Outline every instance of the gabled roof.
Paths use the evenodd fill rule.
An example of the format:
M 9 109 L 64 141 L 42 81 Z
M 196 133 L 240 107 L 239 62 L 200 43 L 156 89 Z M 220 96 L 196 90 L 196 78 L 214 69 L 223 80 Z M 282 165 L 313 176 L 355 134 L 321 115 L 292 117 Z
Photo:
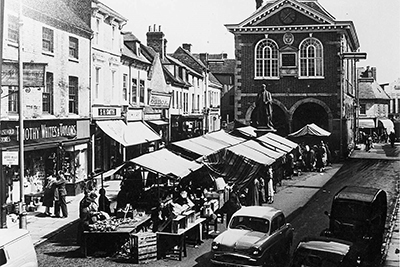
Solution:
M 142 55 L 138 55 L 128 48 L 128 46 L 124 44 L 122 47 L 122 55 L 131 59 L 133 59 L 141 62 L 147 64 L 152 64 Z
M 184 57 L 183 59 L 182 54 L 187 57 L 191 59 L 192 62 L 191 63 L 197 64 L 202 70 L 206 70 L 208 69 L 206 65 L 200 60 L 195 57 L 192 53 L 187 50 L 182 48 L 183 47 L 178 47 L 176 51 L 173 54 L 174 57 L 180 60 L 186 64 L 188 64 L 188 62 L 185 62 Z
M 167 55 L 167 57 L 170 62 L 180 66 L 181 67 L 185 68 L 186 69 L 191 73 L 196 75 L 197 76 L 202 77 L 202 74 L 201 74 L 194 70 L 189 66 L 180 61 L 179 59 L 174 57 L 174 55 Z
M 355 51 L 359 46 L 359 41 L 352 21 L 336 21 L 334 17 L 330 14 L 319 4 L 317 0 L 276 0 L 274 1 L 268 1 L 261 6 L 252 14 L 248 18 L 237 24 L 225 24 L 226 28 L 232 33 L 239 32 L 242 34 L 260 33 L 279 32 L 289 32 L 320 31 L 346 31 Z M 264 21 L 276 15 L 284 8 L 290 8 L 308 18 L 313 22 L 309 24 L 277 25 L 263 25 Z
M 217 87 L 222 88 L 223 86 L 214 75 L 210 72 L 209 75 L 209 80 L 211 84 Z
M 377 82 L 377 81 L 371 78 L 363 79 L 361 77 L 359 84 L 359 98 L 362 99 L 386 99 L 386 100 L 390 99 L 389 95 L 383 89 Z
M 235 74 L 236 60 L 234 59 L 226 59 L 222 61 L 224 62 L 215 62 L 213 61 L 209 62 L 209 68 L 212 73 L 219 74 L 230 74 L 234 75 Z

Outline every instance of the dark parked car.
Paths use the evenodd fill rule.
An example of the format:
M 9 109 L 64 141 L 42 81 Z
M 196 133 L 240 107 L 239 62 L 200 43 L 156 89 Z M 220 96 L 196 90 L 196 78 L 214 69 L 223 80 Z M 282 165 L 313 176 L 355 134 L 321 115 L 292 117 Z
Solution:
M 252 206 L 248 207 L 243 207 L 235 213 L 233 215 L 226 230 L 214 239 L 212 243 L 212 263 L 233 266 L 284 266 L 289 259 L 291 246 L 293 239 L 293 229 L 291 225 L 286 222 L 284 214 L 279 210 L 272 207 L 262 206 Z
M 296 249 L 293 254 L 293 259 L 290 267 L 355 267 L 359 266 L 360 262 L 357 251 L 352 242 L 333 238 L 321 237 L 306 237 L 300 241 Z
M 372 261 L 380 256 L 385 226 L 387 210 L 387 199 L 386 192 L 380 189 L 365 187 L 349 186 L 345 186 L 334 196 L 332 204 L 331 213 L 325 212 L 329 217 L 329 228 L 323 231 L 321 235 L 346 240 L 355 243 L 360 253 L 362 261 Z

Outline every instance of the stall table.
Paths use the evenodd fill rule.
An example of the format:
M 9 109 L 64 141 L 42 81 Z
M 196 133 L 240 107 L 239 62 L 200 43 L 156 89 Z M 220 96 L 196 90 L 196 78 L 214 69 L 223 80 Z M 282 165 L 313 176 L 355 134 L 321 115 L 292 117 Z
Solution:
M 186 245 L 186 239 L 189 231 L 195 228 L 198 232 L 197 231 L 196 235 L 199 240 L 196 241 L 202 241 L 202 225 L 206 219 L 204 218 L 198 218 L 193 222 L 189 222 L 185 228 L 181 228 L 177 229 L 177 232 L 157 232 L 157 248 L 158 258 L 164 258 L 168 254 L 176 255 L 181 262 L 182 258 L 182 253 L 185 258 L 187 256 Z
M 92 255 L 97 252 L 106 255 L 111 255 L 118 251 L 128 240 L 131 240 L 133 235 L 137 233 L 142 229 L 145 228 L 150 221 L 150 215 L 145 214 L 145 215 L 138 217 L 139 220 L 126 226 L 122 225 L 115 230 L 111 231 L 83 231 L 83 248 L 84 256 Z

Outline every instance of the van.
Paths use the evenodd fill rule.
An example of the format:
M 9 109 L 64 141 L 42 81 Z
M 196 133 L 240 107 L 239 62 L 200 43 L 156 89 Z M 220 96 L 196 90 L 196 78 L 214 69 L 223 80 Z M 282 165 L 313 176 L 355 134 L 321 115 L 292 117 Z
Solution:
M 362 260 L 368 262 L 372 261 L 381 255 L 382 244 L 383 240 L 387 213 L 387 195 L 385 191 L 377 188 L 353 186 L 345 186 L 334 196 L 331 209 L 331 213 L 325 212 L 329 219 L 329 228 L 323 231 L 321 235 L 349 241 L 354 243 L 360 252 Z
M 33 245 L 31 237 L 28 231 L 24 229 L 0 229 L 0 267 L 38 267 L 36 252 Z

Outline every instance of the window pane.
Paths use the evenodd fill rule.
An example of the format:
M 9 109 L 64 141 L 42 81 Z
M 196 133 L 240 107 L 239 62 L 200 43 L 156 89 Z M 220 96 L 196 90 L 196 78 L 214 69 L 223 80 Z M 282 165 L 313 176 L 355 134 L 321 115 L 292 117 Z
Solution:
M 46 84 L 45 88 L 43 92 L 43 112 L 49 113 L 52 114 L 53 112 L 53 90 L 54 82 L 53 73 L 47 72 L 46 75 Z
M 69 56 L 72 58 L 78 59 L 78 39 L 73 37 L 70 37 L 69 40 Z
M 42 30 L 42 47 L 44 51 L 53 52 L 53 30 L 43 27 Z
M 14 113 L 18 112 L 18 88 L 15 86 L 9 86 L 8 99 L 9 105 L 8 110 L 9 108 L 9 112 L 13 112 Z
M 70 75 L 69 80 L 69 113 L 71 113 L 78 114 L 78 78 L 76 77 L 71 77 Z

